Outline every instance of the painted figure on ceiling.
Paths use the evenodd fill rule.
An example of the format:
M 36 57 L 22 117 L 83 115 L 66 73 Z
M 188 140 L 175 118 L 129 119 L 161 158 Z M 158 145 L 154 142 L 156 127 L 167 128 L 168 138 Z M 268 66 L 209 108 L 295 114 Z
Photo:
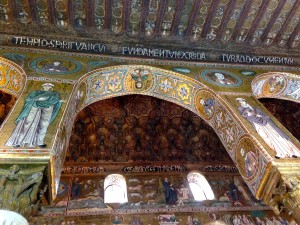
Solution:
M 175 205 L 177 200 L 177 193 L 171 182 L 169 182 L 168 178 L 165 178 L 162 182 L 164 189 L 165 197 L 167 206 L 168 205 Z
M 276 155 L 275 158 L 279 158 L 300 157 L 300 149 L 296 145 L 292 143 L 291 139 L 282 131 L 278 128 L 272 120 L 263 112 L 259 109 L 255 107 L 254 108 L 247 103 L 245 99 L 241 98 L 235 99 L 241 104 L 238 108 L 241 115 L 250 122 L 259 135 L 261 136 L 271 149 L 275 151 Z
M 26 97 L 24 105 L 22 110 L 15 122 L 17 125 L 15 129 L 6 143 L 5 146 L 12 146 L 16 148 L 22 146 L 46 148 L 44 140 L 49 124 L 53 122 L 57 115 L 61 107 L 62 103 L 59 93 L 55 91 L 53 91 L 54 85 L 50 83 L 46 83 L 42 85 L 42 89 L 40 90 L 33 91 Z

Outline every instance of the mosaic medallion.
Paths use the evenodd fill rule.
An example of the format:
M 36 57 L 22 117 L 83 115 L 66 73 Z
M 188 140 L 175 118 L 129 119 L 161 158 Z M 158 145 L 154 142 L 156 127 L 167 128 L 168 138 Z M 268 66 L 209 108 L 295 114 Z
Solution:
M 252 180 L 256 175 L 259 170 L 258 156 L 258 152 L 257 148 L 253 142 L 250 138 L 245 136 L 246 137 L 241 138 L 237 146 L 236 151 L 236 160 L 238 168 L 242 176 L 249 180 Z
M 262 88 L 263 90 L 263 94 L 266 96 L 273 96 L 281 94 L 285 89 L 287 83 L 283 75 L 274 75 L 270 77 L 269 78 L 264 84 Z
M 125 80 L 125 84 L 127 91 L 146 91 L 153 87 L 154 79 L 152 74 L 150 70 L 142 68 L 134 68 L 128 72 L 126 77 Z
M 237 87 L 241 85 L 242 84 L 242 80 L 237 76 L 230 72 L 222 70 L 205 70 L 200 73 L 201 78 L 212 84 L 220 86 L 231 87 Z
M 29 66 L 31 69 L 41 73 L 50 74 L 61 75 L 65 75 L 75 73 L 79 71 L 82 67 L 82 65 L 78 62 L 71 59 L 65 58 L 48 57 L 44 57 L 42 58 L 38 58 L 34 60 L 29 63 Z
M 210 119 L 213 115 L 215 110 L 214 109 L 215 105 L 214 107 L 215 101 L 213 96 L 210 92 L 202 90 L 203 91 L 199 91 L 196 95 L 194 104 L 197 111 L 200 114 L 202 118 L 206 119 Z

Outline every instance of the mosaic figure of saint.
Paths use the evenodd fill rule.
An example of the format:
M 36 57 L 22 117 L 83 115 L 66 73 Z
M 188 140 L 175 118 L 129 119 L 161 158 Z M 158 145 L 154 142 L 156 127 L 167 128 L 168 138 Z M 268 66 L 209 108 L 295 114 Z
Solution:
M 12 146 L 17 148 L 21 146 L 45 148 L 46 144 L 44 143 L 44 139 L 47 132 L 48 126 L 53 122 L 57 115 L 61 107 L 62 103 L 59 93 L 55 91 L 53 91 L 54 85 L 50 83 L 44 83 L 41 90 L 32 91 L 26 98 L 23 108 L 15 122 L 17 125 L 15 129 L 6 143 L 5 146 Z
M 245 153 L 245 151 L 242 147 L 240 151 L 242 156 L 243 158 L 244 156 L 244 161 L 245 169 L 247 177 L 251 177 L 256 171 L 256 163 L 257 159 L 255 153 L 251 151 Z
M 216 82 L 221 84 L 224 85 L 231 85 L 236 83 L 234 81 L 230 79 L 225 77 L 224 74 L 217 72 L 214 73 L 214 74 Z
M 165 197 L 167 206 L 168 205 L 175 205 L 177 201 L 178 197 L 177 199 L 177 193 L 171 182 L 169 182 L 168 178 L 165 178 L 162 182 L 164 189 Z
M 61 61 L 56 60 L 52 62 L 48 64 L 48 63 L 44 65 L 42 69 L 43 71 L 52 72 L 67 72 L 68 70 L 68 68 L 64 66 L 63 66 Z
M 240 104 L 238 109 L 240 113 L 248 122 L 252 124 L 253 127 L 257 132 L 264 140 L 268 145 L 276 154 L 276 158 L 300 157 L 300 150 L 283 131 L 279 129 L 271 119 L 263 112 L 259 109 L 251 106 L 247 103 L 245 99 L 241 98 L 236 99 Z
M 209 98 L 205 101 L 202 99 L 200 99 L 200 105 L 201 103 L 204 107 L 205 111 L 207 115 L 211 116 L 213 112 L 213 108 L 214 104 L 213 100 L 210 98 Z

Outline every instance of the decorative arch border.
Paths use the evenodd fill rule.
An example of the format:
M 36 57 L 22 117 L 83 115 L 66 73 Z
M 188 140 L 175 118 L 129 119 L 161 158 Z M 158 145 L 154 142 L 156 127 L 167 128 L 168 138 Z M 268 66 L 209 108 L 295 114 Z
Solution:
M 23 69 L 17 64 L 9 60 L 2 57 L 0 57 L 0 90 L 10 94 L 18 98 L 23 90 L 25 86 L 27 79 L 27 77 Z
M 121 65 L 97 69 L 88 73 L 78 80 L 74 87 L 68 109 L 63 123 L 66 127 L 67 141 L 69 138 L 76 115 L 81 110 L 94 102 L 110 98 L 133 94 L 147 95 L 162 99 L 179 105 L 193 112 L 204 120 L 214 129 L 233 161 L 236 163 L 236 149 L 242 136 L 249 132 L 238 115 L 229 102 L 219 95 L 213 90 L 198 81 L 175 72 L 149 66 L 139 65 Z M 266 160 L 260 165 L 262 169 L 273 159 L 263 147 L 259 144 L 260 152 Z M 210 98 L 214 101 L 211 105 L 211 114 L 207 115 L 204 106 L 199 101 L 200 98 L 206 100 Z M 64 159 L 64 157 L 58 157 L 52 162 L 55 164 L 60 164 L 55 167 L 55 177 L 60 176 L 59 172 L 56 171 L 64 163 L 59 161 Z M 143 85 L 139 86 L 134 85 L 139 81 L 135 76 L 140 71 Z M 250 188 L 254 195 L 258 190 L 259 186 L 257 185 Z M 245 180 L 249 187 L 254 184 Z M 259 172 L 263 178 L 264 170 Z M 60 154 L 65 155 L 62 151 Z
M 275 98 L 293 101 L 300 103 L 300 75 L 293 74 L 289 73 L 279 72 L 268 72 L 270 73 L 265 73 L 255 77 L 252 81 L 251 85 L 253 94 L 257 98 Z

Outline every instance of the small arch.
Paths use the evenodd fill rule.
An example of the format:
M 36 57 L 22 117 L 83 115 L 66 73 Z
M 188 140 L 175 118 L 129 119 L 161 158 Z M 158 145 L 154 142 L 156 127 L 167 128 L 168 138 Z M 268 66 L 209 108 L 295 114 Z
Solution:
M 272 98 L 288 100 L 293 101 L 299 103 L 300 101 L 300 76 L 295 74 L 288 73 L 282 72 L 268 72 L 270 73 L 265 73 L 255 77 L 251 83 L 253 95 L 257 98 Z
M 111 174 L 107 176 L 104 181 L 104 202 L 107 203 L 123 203 L 128 202 L 127 191 L 127 187 L 125 178 L 122 175 L 118 174 Z
M 188 174 L 187 177 L 190 189 L 191 189 L 193 196 L 196 201 L 211 200 L 215 199 L 214 193 L 213 193 L 212 189 L 209 184 L 205 177 L 201 174 L 199 172 L 193 171 Z

